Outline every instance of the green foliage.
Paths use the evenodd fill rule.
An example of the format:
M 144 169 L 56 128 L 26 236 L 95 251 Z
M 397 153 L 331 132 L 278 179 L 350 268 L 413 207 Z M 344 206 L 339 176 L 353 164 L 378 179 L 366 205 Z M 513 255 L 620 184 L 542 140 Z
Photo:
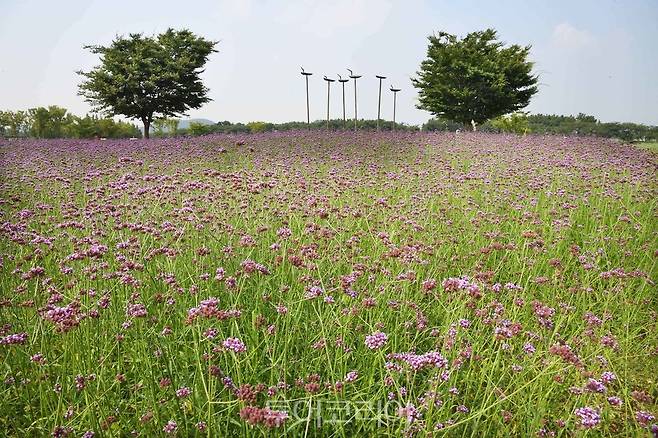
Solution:
M 48 108 L 42 107 L 32 108 L 27 111 L 0 111 L 0 135 L 11 137 L 64 138 L 95 138 L 99 137 L 110 138 L 118 138 L 141 137 L 141 133 L 138 127 L 132 124 L 107 118 L 87 115 L 81 118 L 69 113 L 67 109 L 56 106 L 49 106 Z
M 62 138 L 67 125 L 71 124 L 74 120 L 72 115 L 68 114 L 66 109 L 56 106 L 49 106 L 48 108 L 40 107 L 28 109 L 28 115 L 30 126 L 30 135 L 37 138 Z
M 327 125 L 326 120 L 316 120 L 309 125 L 304 122 L 287 122 L 281 123 L 259 122 L 250 122 L 246 124 L 240 123 L 232 123 L 228 121 L 223 121 L 213 125 L 208 125 L 192 122 L 187 130 L 178 130 L 179 134 L 186 134 L 195 136 L 216 133 L 236 134 L 237 133 L 254 133 L 278 131 L 303 130 L 327 130 Z M 380 121 L 380 129 L 384 131 L 389 130 L 414 131 L 420 129 L 416 126 L 399 123 L 394 123 L 390 121 Z M 352 120 L 333 119 L 329 121 L 329 131 L 338 131 L 353 130 L 354 125 Z M 377 129 L 377 120 L 357 120 L 357 129 L 362 130 L 373 131 Z
M 197 122 L 193 122 L 189 124 L 188 133 L 191 135 L 197 136 L 200 135 L 204 135 L 212 132 L 209 127 L 210 125 L 206 125 L 202 123 Z
M 28 118 L 27 114 L 23 111 L 12 112 L 10 111 L 0 111 L 0 136 L 18 137 L 22 134 L 27 124 Z
M 88 72 L 78 72 L 87 79 L 81 84 L 79 93 L 98 110 L 110 115 L 123 115 L 129 118 L 142 120 L 145 137 L 149 137 L 150 124 L 158 117 L 171 117 L 184 114 L 187 110 L 197 108 L 210 100 L 207 96 L 208 89 L 202 83 L 200 74 L 211 53 L 216 52 L 214 48 L 217 43 L 197 36 L 187 30 L 177 31 L 169 28 L 166 32 L 153 37 L 146 37 L 141 34 L 130 34 L 128 38 L 118 37 L 108 46 L 84 46 L 93 53 L 101 55 L 101 64 Z
M 252 133 L 258 133 L 265 132 L 273 130 L 275 125 L 272 123 L 258 121 L 254 122 L 251 122 L 247 123 L 247 126 Z
M 658 153 L 658 142 L 653 141 L 655 142 L 642 142 L 635 144 L 640 148 L 648 150 L 654 153 Z
M 520 134 L 525 134 L 529 132 L 529 124 L 526 115 L 522 113 L 513 113 L 508 115 L 498 117 L 490 121 L 491 126 L 501 132 Z
M 164 135 L 165 131 L 165 123 L 166 119 L 164 118 L 156 118 L 153 122 L 154 136 L 159 137 L 165 136 Z
M 156 118 L 153 123 L 154 133 L 153 131 L 154 136 L 159 137 L 174 137 L 177 135 L 178 131 L 179 120 L 177 119 L 164 117 L 160 118 Z
M 464 128 L 462 124 L 440 117 L 436 117 L 427 121 L 422 127 L 422 131 L 455 131 Z
M 178 126 L 179 124 L 179 119 L 167 118 L 165 121 L 165 127 L 169 136 L 173 136 L 172 137 L 177 135 Z
M 531 46 L 512 45 L 506 48 L 497 39 L 496 31 L 492 29 L 470 33 L 461 40 L 454 35 L 441 31 L 438 36 L 430 36 L 426 60 L 421 63 L 417 78 L 412 79 L 414 86 L 419 89 L 419 101 L 418 108 L 426 110 L 435 115 L 466 125 L 473 120 L 478 124 L 490 119 L 524 108 L 536 92 L 538 77 L 532 74 L 533 63 L 526 60 Z
M 10 119 L 10 113 L 6 111 L 0 111 L 0 134 L 1 136 L 5 136 L 9 125 Z
M 13 137 L 32 136 L 42 138 L 118 138 L 141 137 L 142 133 L 134 124 L 91 115 L 78 117 L 57 106 L 33 108 L 27 111 L 0 111 L 0 136 Z M 570 116 L 514 113 L 487 121 L 478 127 L 479 132 L 498 132 L 596 136 L 614 138 L 632 142 L 643 142 L 658 141 L 658 127 L 631 123 L 601 123 L 593 116 L 582 114 Z M 270 123 L 266 122 L 234 123 L 223 121 L 213 125 L 191 122 L 189 129 L 178 129 L 179 120 L 170 118 L 163 118 L 154 120 L 155 136 L 191 135 L 196 136 L 217 133 L 231 134 L 297 130 L 326 130 L 326 120 L 317 120 L 308 125 L 303 122 Z M 429 119 L 422 127 L 423 131 L 454 131 L 465 128 L 463 124 L 441 117 Z M 353 130 L 353 121 L 349 120 L 334 119 L 329 121 L 329 130 L 334 131 Z M 381 130 L 399 130 L 408 131 L 419 130 L 417 126 L 381 121 Z M 362 120 L 357 120 L 357 130 L 367 131 L 376 129 L 376 120 Z
M 102 118 L 87 115 L 83 118 L 77 118 L 73 130 L 72 138 L 122 138 L 141 137 L 141 132 L 137 126 L 130 123 L 119 121 L 118 122 L 108 118 Z
M 632 123 L 623 123 L 613 122 L 603 123 L 599 121 L 594 117 L 580 113 L 576 116 L 545 115 L 543 114 L 529 115 L 527 118 L 531 132 L 542 134 L 583 135 L 590 135 L 603 137 L 616 138 L 626 141 L 654 141 L 658 140 L 658 127 Z
M 515 113 L 490 120 L 480 125 L 477 130 L 485 132 L 507 132 L 521 134 L 529 133 L 542 134 L 577 135 L 594 136 L 618 139 L 631 142 L 658 141 L 658 127 L 632 123 L 620 123 L 616 122 L 602 123 L 593 116 L 580 113 L 576 116 L 546 115 L 540 114 L 528 115 L 521 113 Z M 426 131 L 455 131 L 464 127 L 460 124 L 443 118 L 434 118 L 423 124 L 422 129 Z
M 30 122 L 30 135 L 37 138 L 44 138 L 46 133 L 49 116 L 48 108 L 40 107 L 38 108 L 32 108 L 28 110 L 28 115 Z

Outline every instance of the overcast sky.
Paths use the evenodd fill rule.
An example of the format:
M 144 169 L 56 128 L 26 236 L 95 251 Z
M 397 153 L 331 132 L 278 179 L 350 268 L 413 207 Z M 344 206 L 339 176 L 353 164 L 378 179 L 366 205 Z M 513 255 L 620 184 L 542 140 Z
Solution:
M 108 44 L 117 35 L 132 33 L 156 34 L 169 28 L 187 28 L 206 38 L 219 41 L 218 53 L 212 54 L 203 77 L 213 101 L 189 115 L 219 121 L 274 121 L 305 120 L 304 82 L 299 73 L 300 65 L 314 73 L 310 81 L 311 119 L 323 119 L 326 111 L 326 87 L 322 75 L 335 77 L 350 68 L 363 75 L 358 84 L 360 117 L 377 118 L 377 73 L 387 76 L 383 87 L 399 86 L 397 120 L 415 124 L 425 122 L 431 115 L 415 108 L 417 95 L 410 82 L 426 52 L 428 35 L 441 30 L 460 35 L 492 26 L 505 43 L 532 44 L 531 57 L 540 76 L 540 90 L 527 109 L 533 112 L 564 114 L 589 113 L 604 121 L 631 121 L 658 125 L 658 0 L 443 1 L 431 0 L 217 0 L 211 1 L 79 0 L 0 0 L 0 109 L 19 109 L 56 104 L 82 115 L 90 108 L 77 93 L 78 77 L 75 70 L 89 70 L 99 59 L 82 48 L 83 44 Z M 342 102 L 338 86 L 332 86 L 331 117 L 342 117 Z M 382 118 L 392 118 L 392 96 L 389 90 L 382 97 Z M 346 88 L 348 118 L 353 115 L 353 89 L 351 83 Z

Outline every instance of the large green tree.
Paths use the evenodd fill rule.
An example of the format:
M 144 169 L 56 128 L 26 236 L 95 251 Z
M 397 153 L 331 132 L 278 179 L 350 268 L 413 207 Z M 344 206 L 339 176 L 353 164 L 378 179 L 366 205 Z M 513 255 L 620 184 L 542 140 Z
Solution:
M 85 46 L 90 52 L 101 55 L 101 64 L 88 72 L 78 72 L 86 78 L 80 86 L 80 94 L 98 110 L 109 115 L 119 115 L 141 120 L 144 126 L 144 136 L 148 139 L 150 126 L 156 117 L 171 117 L 185 114 L 188 110 L 197 108 L 210 100 L 207 96 L 208 89 L 203 85 L 200 76 L 210 54 L 217 51 L 214 48 L 217 43 L 197 36 L 187 30 L 178 31 L 169 28 L 166 32 L 152 37 L 146 37 L 141 34 L 130 34 L 128 38 L 117 36 L 109 46 Z
M 519 110 L 527 106 L 531 98 L 537 91 L 538 77 L 532 73 L 533 63 L 527 60 L 530 46 L 513 45 L 506 47 L 498 40 L 496 31 L 492 29 L 470 33 L 462 39 L 445 32 L 430 36 L 426 59 L 422 62 L 416 78 L 412 79 L 414 86 L 419 89 L 419 102 L 417 107 L 428 111 L 437 116 L 468 125 L 473 121 L 480 123 L 492 118 Z

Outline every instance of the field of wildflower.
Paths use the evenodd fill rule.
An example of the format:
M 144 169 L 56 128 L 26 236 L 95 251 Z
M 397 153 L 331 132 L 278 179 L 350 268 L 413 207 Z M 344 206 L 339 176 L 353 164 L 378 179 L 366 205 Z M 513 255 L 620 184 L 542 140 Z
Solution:
M 38 140 L 0 141 L 0 435 L 13 437 L 188 436 L 650 436 L 657 433 L 658 399 L 658 154 L 603 139 L 475 134 L 289 132 L 252 135 L 125 141 Z

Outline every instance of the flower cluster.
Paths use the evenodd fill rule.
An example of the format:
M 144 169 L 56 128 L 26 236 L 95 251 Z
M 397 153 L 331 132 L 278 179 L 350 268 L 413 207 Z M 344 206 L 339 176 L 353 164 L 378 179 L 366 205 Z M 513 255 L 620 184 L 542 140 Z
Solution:
M 134 318 L 145 317 L 148 315 L 146 307 L 142 304 L 138 303 L 133 303 L 135 304 L 129 304 L 126 309 L 126 316 Z
M 255 272 L 258 272 L 262 274 L 267 275 L 271 272 L 263 265 L 255 262 L 255 261 L 248 259 L 241 262 L 241 267 L 244 273 L 248 275 Z
M 191 324 L 196 319 L 200 317 L 207 318 L 212 318 L 220 320 L 225 320 L 231 318 L 237 318 L 241 316 L 242 312 L 237 309 L 221 309 L 219 306 L 219 298 L 211 297 L 200 302 L 198 306 L 190 308 L 187 312 L 186 324 Z
M 75 302 L 63 307 L 50 306 L 46 311 L 42 313 L 44 319 L 53 323 L 59 332 L 67 332 L 77 327 L 85 316 L 80 311 L 78 303 Z
M 584 428 L 588 429 L 596 427 L 601 421 L 600 411 L 594 408 L 587 406 L 575 409 L 574 414 L 580 418 L 581 424 Z
M 271 410 L 269 407 L 261 408 L 253 406 L 246 406 L 240 410 L 239 414 L 241 418 L 251 425 L 263 425 L 269 428 L 274 428 L 282 426 L 289 417 L 288 413 L 284 411 Z
M 5 336 L 0 339 L 0 345 L 8 345 L 25 344 L 28 338 L 28 334 L 24 332 L 18 333 Z
M 439 353 L 440 352 L 432 351 L 422 354 L 418 354 L 410 352 L 402 353 L 394 353 L 387 355 L 387 359 L 400 361 L 407 364 L 412 369 L 416 371 L 426 368 L 447 368 L 448 364 L 448 360 Z
M 388 340 L 388 336 L 384 333 L 380 331 L 377 331 L 365 337 L 365 345 L 370 349 L 378 349 L 384 346 Z
M 222 346 L 227 350 L 232 351 L 236 353 L 241 353 L 246 352 L 247 349 L 245 345 L 239 338 L 233 337 L 229 337 L 222 342 Z
M 656 358 L 655 263 L 658 256 L 652 237 L 658 156 L 632 145 L 591 137 L 537 136 L 397 131 L 320 132 L 296 131 L 137 140 L 0 140 L 0 272 L 0 350 L 3 354 L 3 429 L 16 436 L 169 435 L 321 435 L 336 430 L 346 435 L 461 436 L 479 430 L 502 436 L 524 434 L 544 437 L 589 434 L 632 436 L 655 433 L 656 394 L 648 379 Z M 347 418 L 362 414 L 362 402 L 386 404 L 385 429 L 369 420 L 330 425 L 332 409 L 350 408 Z M 528 399 L 545 398 L 540 419 L 525 415 L 517 401 L 519 394 Z M 483 388 L 491 382 L 491 397 L 481 397 Z
M 162 429 L 165 434 L 171 435 L 176 433 L 178 426 L 176 422 L 170 419 Z

